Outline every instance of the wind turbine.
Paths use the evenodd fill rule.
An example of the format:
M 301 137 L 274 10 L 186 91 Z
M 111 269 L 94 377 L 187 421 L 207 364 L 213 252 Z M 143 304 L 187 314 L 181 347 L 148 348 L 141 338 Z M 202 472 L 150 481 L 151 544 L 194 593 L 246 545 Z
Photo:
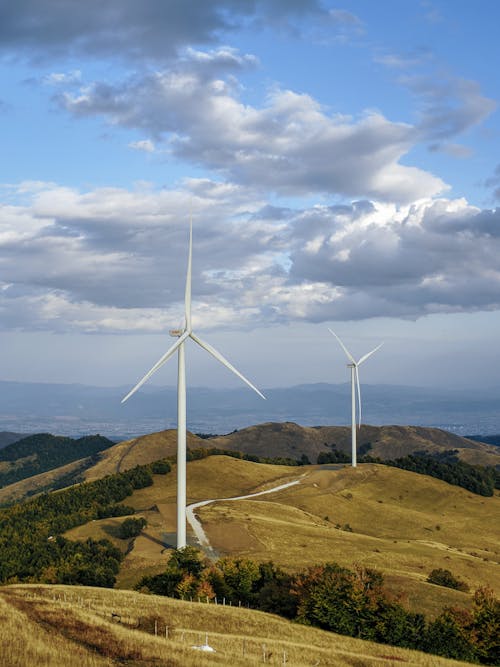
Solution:
M 357 467 L 357 442 L 356 413 L 356 386 L 357 390 L 357 394 L 359 410 L 359 416 L 358 420 L 359 428 L 361 425 L 361 396 L 359 376 L 359 366 L 378 350 L 384 344 L 382 343 L 368 353 L 364 355 L 356 362 L 354 358 L 336 333 L 332 330 L 328 329 L 332 335 L 336 338 L 341 346 L 350 362 L 347 367 L 351 369 L 351 409 L 352 449 L 352 467 Z
M 121 401 L 123 403 L 129 398 L 177 351 L 178 355 L 177 416 L 177 549 L 186 547 L 186 390 L 185 367 L 185 354 L 184 345 L 189 337 L 222 364 L 235 374 L 260 396 L 265 399 L 264 395 L 214 348 L 195 334 L 192 328 L 191 305 L 192 242 L 192 223 L 190 221 L 188 262 L 185 291 L 185 320 L 184 329 L 170 330 L 170 335 L 178 339 L 147 373 Z

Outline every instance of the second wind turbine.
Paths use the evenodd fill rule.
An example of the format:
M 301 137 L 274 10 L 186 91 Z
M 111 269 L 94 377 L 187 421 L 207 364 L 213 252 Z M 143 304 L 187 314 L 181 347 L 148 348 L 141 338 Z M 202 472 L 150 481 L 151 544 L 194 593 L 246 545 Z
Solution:
M 332 335 L 336 338 L 341 346 L 350 362 L 348 366 L 351 370 L 351 430 L 352 452 L 352 467 L 357 467 L 357 440 L 356 407 L 356 387 L 357 393 L 359 412 L 358 419 L 359 428 L 361 425 L 361 396 L 359 376 L 359 372 L 358 367 L 379 349 L 384 344 L 382 343 L 368 353 L 364 355 L 356 362 L 354 358 L 336 333 L 330 329 L 328 329 Z
M 264 395 L 214 348 L 196 335 L 192 328 L 191 305 L 192 242 L 192 224 L 190 222 L 188 262 L 185 291 L 185 324 L 183 329 L 170 331 L 171 335 L 178 339 L 148 372 L 122 400 L 122 403 L 132 396 L 177 350 L 178 354 L 178 375 L 177 396 L 178 400 L 177 431 L 177 550 L 186 546 L 186 390 L 185 367 L 185 356 L 184 343 L 190 338 L 241 379 L 260 396 L 265 399 Z

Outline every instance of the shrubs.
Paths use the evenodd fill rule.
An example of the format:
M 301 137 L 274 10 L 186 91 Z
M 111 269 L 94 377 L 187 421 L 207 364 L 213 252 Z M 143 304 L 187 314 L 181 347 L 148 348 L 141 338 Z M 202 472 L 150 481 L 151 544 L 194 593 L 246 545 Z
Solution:
M 170 463 L 167 459 L 163 459 L 153 462 L 151 465 L 151 472 L 154 474 L 159 474 L 163 475 L 168 473 L 171 471 L 171 467 Z
M 384 588 L 383 575 L 378 571 L 361 567 L 351 570 L 334 563 L 313 566 L 294 575 L 288 574 L 270 562 L 258 564 L 246 558 L 223 558 L 215 563 L 203 558 L 192 546 L 172 552 L 165 574 L 142 578 L 136 588 L 178 598 L 225 599 L 227 603 L 242 604 L 293 619 L 299 622 L 339 633 L 402 647 L 422 650 L 447 657 L 493 665 L 499 664 L 500 603 L 489 589 L 481 589 L 475 593 L 472 611 L 454 608 L 445 609 L 434 621 L 427 623 L 423 615 L 409 612 L 402 605 L 390 598 Z
M 451 450 L 431 455 L 426 452 L 420 452 L 392 461 L 384 461 L 389 465 L 440 479 L 454 485 L 459 486 L 479 495 L 486 496 L 492 496 L 497 485 L 497 475 L 495 469 L 490 467 L 473 466 L 459 460 L 456 454 L 456 450 Z
M 455 577 L 449 570 L 438 568 L 433 570 L 432 570 L 427 579 L 427 582 L 446 587 L 465 592 L 469 592 L 469 586 L 463 581 Z
M 147 523 L 144 518 L 127 518 L 121 523 L 119 530 L 119 537 L 122 539 L 127 539 L 138 536 Z

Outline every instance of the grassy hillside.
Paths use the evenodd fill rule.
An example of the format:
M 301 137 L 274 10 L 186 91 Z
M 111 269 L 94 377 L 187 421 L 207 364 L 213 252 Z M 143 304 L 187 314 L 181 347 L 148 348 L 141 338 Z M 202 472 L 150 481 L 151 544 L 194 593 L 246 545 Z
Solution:
M 177 446 L 177 432 L 174 428 L 159 432 L 150 434 L 116 444 L 102 453 L 97 464 L 87 471 L 85 477 L 88 481 L 118 472 L 122 472 L 138 465 L 143 465 L 162 458 L 175 455 Z M 187 448 L 196 448 L 202 446 L 205 441 L 195 435 L 187 432 Z
M 295 624 L 265 613 L 243 609 L 187 602 L 129 592 L 80 587 L 15 585 L 0 589 L 0 613 L 2 620 L 1 664 L 5 667 L 42 664 L 48 667 L 77 663 L 82 667 L 97 667 L 124 664 L 139 666 L 164 664 L 168 667 L 203 667 L 207 665 L 238 667 L 260 664 L 306 666 L 334 665 L 338 667 L 373 667 L 383 665 L 405 664 L 426 667 L 457 667 L 468 664 L 427 654 L 367 642 Z M 196 650 L 192 647 L 202 645 L 207 641 L 217 651 L 212 654 Z
M 320 452 L 329 451 L 332 444 L 340 451 L 350 454 L 351 442 L 351 427 L 324 426 L 318 427 L 303 427 L 291 422 L 256 425 L 233 433 L 208 440 L 209 445 L 261 456 L 277 456 L 300 458 L 301 454 L 306 454 L 314 464 Z M 461 437 L 440 429 L 410 426 L 374 426 L 362 425 L 357 436 L 358 447 L 362 451 L 369 451 L 370 455 L 384 459 L 394 459 L 418 451 L 438 452 L 457 448 L 459 458 L 470 463 L 484 465 L 500 465 L 500 453 L 498 448 Z
M 188 463 L 188 502 L 212 498 L 231 497 L 258 491 L 305 475 L 299 485 L 276 493 L 242 501 L 222 501 L 200 508 L 197 513 L 217 554 L 247 556 L 260 561 L 271 560 L 290 570 L 332 560 L 349 567 L 356 563 L 382 571 L 390 589 L 406 598 L 411 609 L 435 616 L 446 604 L 468 605 L 469 595 L 425 582 L 431 570 L 438 567 L 450 570 L 473 589 L 486 584 L 498 592 L 500 588 L 500 539 L 495 527 L 500 525 L 500 494 L 486 498 L 422 475 L 374 464 L 361 464 L 358 468 L 327 466 L 284 467 L 258 464 L 222 456 L 217 456 Z M 123 562 L 118 579 L 119 587 L 132 587 L 143 574 L 162 572 L 168 557 L 165 545 L 175 543 L 175 503 L 176 483 L 175 472 L 165 476 L 154 476 L 154 485 L 137 491 L 126 501 L 149 522 Z M 112 519 L 105 519 L 72 529 L 65 535 L 72 539 L 113 535 Z
M 236 553 L 261 560 L 271 559 L 288 568 L 333 560 L 349 567 L 353 562 L 381 570 L 385 574 L 387 582 L 394 592 L 406 592 L 411 608 L 431 614 L 436 613 L 446 597 L 451 602 L 456 602 L 464 594 L 456 594 L 426 583 L 429 572 L 436 567 L 447 568 L 465 580 L 472 588 L 488 584 L 498 591 L 500 587 L 500 541 L 495 527 L 500 523 L 500 497 L 483 498 L 436 480 L 404 471 L 373 465 L 361 465 L 357 469 L 347 468 L 338 471 L 312 470 L 302 483 L 271 496 L 233 503 L 218 503 L 201 508 L 198 514 L 215 549 L 222 553 L 235 552 L 233 534 L 237 535 Z
M 290 422 L 260 424 L 229 434 L 204 440 L 188 432 L 188 449 L 215 448 L 240 452 L 261 457 L 279 457 L 299 459 L 304 453 L 313 464 L 317 461 L 318 454 L 331 451 L 333 444 L 338 451 L 350 454 L 351 433 L 349 427 L 303 427 Z M 419 427 L 388 426 L 376 427 L 362 425 L 358 437 L 360 452 L 368 451 L 371 456 L 383 459 L 392 459 L 422 450 L 435 453 L 455 449 L 460 460 L 473 465 L 500 466 L 500 448 L 470 440 L 438 429 Z M 83 461 L 75 466 L 86 480 L 92 480 L 166 457 L 175 455 L 177 432 L 172 429 L 146 435 L 110 446 L 99 452 L 92 461 Z M 22 499 L 27 493 L 31 494 L 72 483 L 67 469 L 57 470 L 53 468 L 48 476 L 32 468 L 30 481 L 22 484 L 13 483 L 0 490 L 0 504 Z M 27 451 L 24 459 L 0 464 L 0 470 L 24 466 L 24 476 L 34 464 L 34 455 Z
M 84 478 L 84 473 L 86 469 L 93 465 L 93 460 L 89 457 L 87 457 L 50 470 L 46 472 L 31 476 L 12 484 L 7 485 L 0 489 L 0 507 L 11 504 L 46 491 L 55 490 L 74 483 Z

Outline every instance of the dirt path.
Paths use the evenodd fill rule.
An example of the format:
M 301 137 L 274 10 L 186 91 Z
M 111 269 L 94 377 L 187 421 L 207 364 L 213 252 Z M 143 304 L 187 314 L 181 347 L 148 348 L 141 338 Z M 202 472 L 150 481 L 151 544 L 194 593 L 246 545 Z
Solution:
M 204 547 L 211 548 L 208 538 L 203 528 L 201 523 L 195 514 L 195 510 L 200 507 L 219 501 L 227 501 L 242 500 L 252 498 L 263 495 L 277 492 L 286 488 L 299 484 L 304 476 L 303 474 L 300 478 L 290 482 L 279 485 L 263 491 L 236 497 L 211 499 L 202 501 L 189 505 L 186 509 L 186 517 L 193 530 L 200 545 Z

